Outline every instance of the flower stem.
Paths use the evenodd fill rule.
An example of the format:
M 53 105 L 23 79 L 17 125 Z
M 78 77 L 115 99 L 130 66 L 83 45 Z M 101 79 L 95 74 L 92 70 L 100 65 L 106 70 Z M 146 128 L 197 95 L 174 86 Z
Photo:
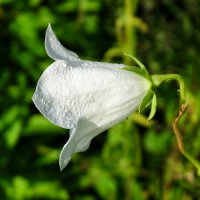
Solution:
M 138 0 L 125 0 L 125 19 L 124 23 L 125 31 L 125 42 L 123 45 L 123 51 L 131 55 L 134 55 L 135 57 L 136 47 L 136 30 L 134 22 L 135 13 L 137 9 L 138 4 Z M 132 60 L 128 57 L 124 56 L 124 63 L 129 64 L 129 66 L 132 62 Z
M 181 75 L 177 74 L 158 74 L 156 75 L 152 75 L 151 78 L 154 86 L 159 86 L 162 82 L 170 80 L 176 80 L 179 84 L 180 99 L 180 103 L 184 103 L 187 102 L 186 95 L 186 89 L 184 81 Z

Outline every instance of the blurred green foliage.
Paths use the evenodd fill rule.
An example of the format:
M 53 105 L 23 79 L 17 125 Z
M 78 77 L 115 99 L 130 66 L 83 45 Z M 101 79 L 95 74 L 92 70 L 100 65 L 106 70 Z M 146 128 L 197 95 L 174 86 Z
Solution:
M 122 53 L 127 53 L 137 56 L 147 67 L 151 73 L 178 73 L 183 76 L 192 97 L 189 111 L 181 122 L 181 129 L 184 134 L 184 142 L 188 151 L 198 159 L 200 155 L 200 127 L 199 123 L 200 107 L 199 101 L 200 97 L 199 87 L 200 83 L 200 44 L 200 0 L 123 0 L 63 0 L 57 1 L 31 0 L 27 1 L 5 0 L 0 0 L 0 159 L 0 200 L 22 200 L 26 199 L 89 200 L 103 199 L 110 200 L 148 200 L 152 199 L 159 200 L 191 200 L 200 198 L 200 181 L 192 164 L 182 157 L 177 148 L 176 141 L 171 128 L 171 123 L 178 110 L 178 103 L 177 86 L 175 82 L 163 84 L 158 91 L 158 107 L 156 115 L 153 121 L 147 124 L 145 117 L 137 114 L 132 115 L 129 119 L 95 138 L 87 152 L 74 155 L 72 160 L 63 172 L 59 172 L 58 163 L 59 152 L 68 138 L 68 132 L 48 122 L 37 110 L 32 103 L 31 98 L 38 79 L 43 71 L 52 61 L 46 54 L 44 48 L 44 40 L 45 30 L 50 22 L 58 37 L 67 48 L 77 53 L 81 58 L 93 60 L 103 60 L 115 62 L 122 62 L 130 65 L 134 63 Z

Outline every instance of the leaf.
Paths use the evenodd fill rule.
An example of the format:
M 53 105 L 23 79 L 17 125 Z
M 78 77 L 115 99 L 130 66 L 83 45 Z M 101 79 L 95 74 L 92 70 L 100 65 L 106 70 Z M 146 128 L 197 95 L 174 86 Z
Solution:
M 24 130 L 24 134 L 27 135 L 34 135 L 41 134 L 39 135 L 52 134 L 57 134 L 66 132 L 66 130 L 54 125 L 41 115 L 40 114 L 36 114 L 32 116 L 27 123 L 27 125 Z
M 7 130 L 4 135 L 5 139 L 6 146 L 10 149 L 12 149 L 17 143 L 21 134 L 22 128 L 22 124 L 23 124 L 21 119 L 19 119 L 15 121 L 14 122 L 10 128 L 8 129 Z

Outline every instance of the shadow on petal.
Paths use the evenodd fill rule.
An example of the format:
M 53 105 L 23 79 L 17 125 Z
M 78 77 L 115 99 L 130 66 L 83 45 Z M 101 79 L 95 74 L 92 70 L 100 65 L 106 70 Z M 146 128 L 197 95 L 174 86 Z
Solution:
M 69 139 L 65 145 L 64 146 L 60 154 L 59 162 L 60 170 L 62 171 L 66 166 L 69 162 L 71 158 L 72 154 L 76 153 L 77 152 L 81 152 L 85 151 L 89 148 L 91 140 L 97 135 L 102 132 L 102 128 L 99 127 L 94 123 L 86 119 L 80 119 L 77 124 L 74 128 L 70 130 L 70 135 Z

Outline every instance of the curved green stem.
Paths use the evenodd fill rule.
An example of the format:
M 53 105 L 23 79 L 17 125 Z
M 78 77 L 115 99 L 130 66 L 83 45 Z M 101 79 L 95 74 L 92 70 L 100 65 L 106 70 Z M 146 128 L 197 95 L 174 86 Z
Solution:
M 123 51 L 129 53 L 127 54 L 134 55 L 135 57 L 136 47 L 136 33 L 135 24 L 131 22 L 134 18 L 135 13 L 137 9 L 138 4 L 138 0 L 125 0 L 125 19 L 124 23 L 125 33 L 125 40 L 123 46 Z M 132 62 L 130 58 L 125 56 L 124 57 L 124 63 L 131 65 Z
M 181 75 L 177 74 L 156 74 L 158 75 L 153 75 L 151 76 L 152 82 L 154 86 L 159 86 L 162 82 L 170 80 L 176 80 L 179 84 L 180 99 L 180 103 L 185 103 L 186 101 L 186 90 L 185 83 Z

